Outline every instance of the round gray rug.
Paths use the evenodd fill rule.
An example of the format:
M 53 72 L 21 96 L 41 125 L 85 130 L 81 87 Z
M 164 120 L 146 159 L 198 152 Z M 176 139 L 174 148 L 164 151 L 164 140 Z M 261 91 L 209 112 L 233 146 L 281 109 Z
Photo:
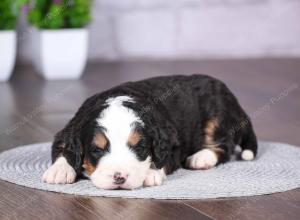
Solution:
M 43 143 L 19 147 L 0 154 L 0 179 L 23 186 L 44 190 L 72 194 L 90 196 L 118 197 L 131 198 L 177 199 L 198 199 L 228 197 L 232 197 L 249 196 L 267 194 L 295 189 L 300 187 L 300 148 L 295 147 L 287 144 L 276 143 L 260 142 L 258 155 L 256 159 L 250 162 L 234 160 L 230 162 L 212 169 L 204 171 L 193 171 L 181 169 L 169 176 L 162 186 L 136 189 L 137 190 L 104 190 L 98 189 L 88 180 L 81 180 L 73 184 L 63 185 L 54 185 L 46 184 L 41 181 L 41 177 L 45 169 L 51 165 L 50 158 L 50 143 Z

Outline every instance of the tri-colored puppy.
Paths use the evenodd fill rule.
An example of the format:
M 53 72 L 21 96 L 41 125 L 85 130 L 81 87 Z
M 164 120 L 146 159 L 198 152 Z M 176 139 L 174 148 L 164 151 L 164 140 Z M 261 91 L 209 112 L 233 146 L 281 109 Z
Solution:
M 136 82 L 128 82 L 104 92 L 95 95 L 87 99 L 64 129 L 56 135 L 52 148 L 52 157 L 53 165 L 43 174 L 43 180 L 48 183 L 59 184 L 73 183 L 78 175 L 85 174 L 97 187 L 105 189 L 133 189 L 143 186 L 150 186 L 161 185 L 166 176 L 181 167 L 198 170 L 211 168 L 219 164 L 228 161 L 237 144 L 242 148 L 241 159 L 246 160 L 251 160 L 255 157 L 257 150 L 257 141 L 249 118 L 243 110 L 234 96 L 224 84 L 218 80 L 204 75 L 193 75 L 189 76 L 181 76 L 159 77 Z

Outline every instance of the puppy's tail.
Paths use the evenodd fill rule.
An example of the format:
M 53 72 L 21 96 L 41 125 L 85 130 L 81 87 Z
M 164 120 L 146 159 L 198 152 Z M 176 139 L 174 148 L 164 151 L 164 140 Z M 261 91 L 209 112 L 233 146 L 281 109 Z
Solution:
M 258 148 L 256 136 L 253 129 L 250 119 L 249 118 L 248 122 L 243 129 L 243 133 L 242 140 L 240 145 L 242 149 L 241 158 L 244 160 L 249 161 L 254 159 L 257 153 L 257 146 Z

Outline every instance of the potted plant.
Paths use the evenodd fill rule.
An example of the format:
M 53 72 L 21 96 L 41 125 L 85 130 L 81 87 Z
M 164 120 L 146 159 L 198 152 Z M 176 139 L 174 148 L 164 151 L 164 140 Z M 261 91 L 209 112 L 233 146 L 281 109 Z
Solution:
M 50 80 L 59 79 L 75 79 L 80 77 L 84 70 L 87 61 L 88 45 L 88 31 L 85 27 L 91 21 L 91 0 L 27 0 L 28 12 L 28 16 L 27 17 L 30 24 L 35 27 L 33 30 L 33 63 L 36 68 L 45 78 Z
M 15 63 L 16 55 L 16 33 L 15 29 L 16 29 L 19 7 L 18 6 L 18 1 L 6 0 L 0 0 L 0 81 L 7 81 L 11 75 Z

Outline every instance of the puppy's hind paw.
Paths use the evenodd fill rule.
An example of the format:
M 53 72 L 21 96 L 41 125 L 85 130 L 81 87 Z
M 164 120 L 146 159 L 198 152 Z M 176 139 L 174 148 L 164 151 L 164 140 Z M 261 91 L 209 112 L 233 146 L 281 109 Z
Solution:
M 186 162 L 186 166 L 189 168 L 199 170 L 203 170 L 208 169 L 213 167 L 217 164 L 218 160 L 218 159 L 215 153 L 212 151 L 208 149 L 204 149 L 194 154 L 187 158 Z
M 64 157 L 61 157 L 57 159 L 55 163 L 46 170 L 43 175 L 42 180 L 47 183 L 52 184 L 63 184 L 74 183 L 76 178 L 76 173 L 74 169 L 69 165 L 67 161 Z

